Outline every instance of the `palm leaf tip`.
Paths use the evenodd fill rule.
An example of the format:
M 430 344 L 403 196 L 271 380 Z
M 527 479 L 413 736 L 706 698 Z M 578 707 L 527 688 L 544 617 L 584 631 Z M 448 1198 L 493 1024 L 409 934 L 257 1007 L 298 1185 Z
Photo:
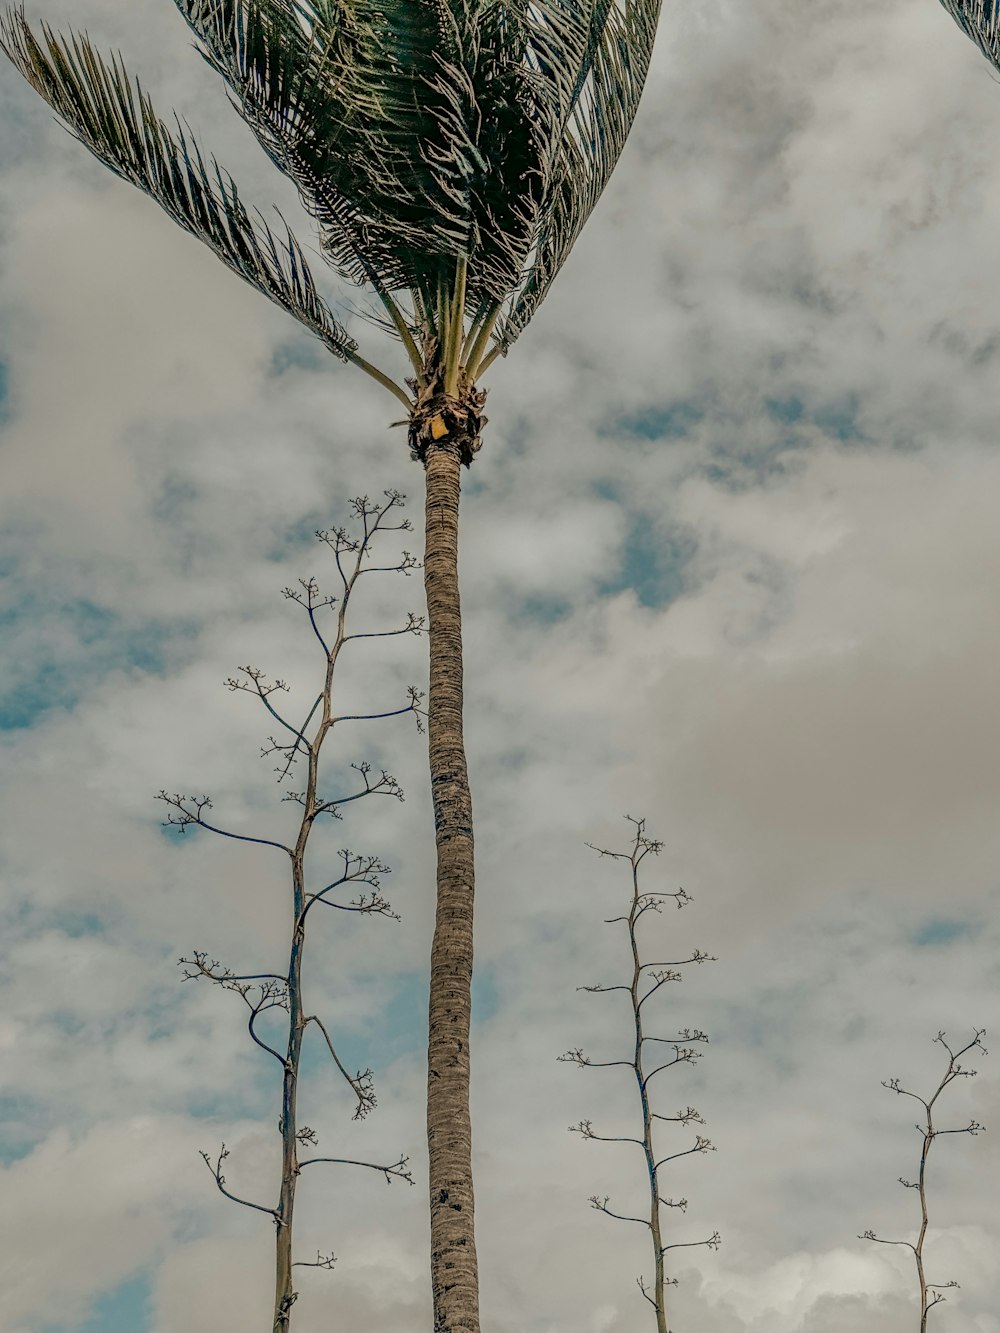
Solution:
M 534 235 L 534 255 L 524 281 L 495 337 L 504 352 L 529 322 L 561 268 L 605 188 L 623 150 L 635 118 L 650 65 L 662 0 L 538 0 L 533 4 L 534 82 L 547 129 L 545 161 L 546 189 Z
M 1000 69 L 1000 0 L 941 0 L 943 7 L 970 38 L 976 43 L 991 62 Z
M 176 137 L 158 116 L 138 81 L 131 82 L 119 55 L 104 63 L 85 34 L 61 37 L 42 24 L 43 43 L 35 37 L 20 5 L 0 16 L 0 48 L 78 140 L 109 169 L 153 198 L 175 222 L 208 246 L 230 269 L 297 319 L 341 359 L 352 359 L 357 346 L 320 296 L 298 241 L 282 217 L 286 237 L 278 239 L 258 212 L 252 219 L 231 176 L 212 157 L 211 168 L 178 117 Z

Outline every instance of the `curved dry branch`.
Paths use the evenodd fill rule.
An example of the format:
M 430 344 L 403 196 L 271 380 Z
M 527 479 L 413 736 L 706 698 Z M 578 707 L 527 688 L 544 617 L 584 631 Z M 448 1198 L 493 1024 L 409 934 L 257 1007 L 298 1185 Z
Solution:
M 664 1289 L 677 1283 L 665 1274 L 664 1255 L 669 1249 L 699 1247 L 717 1248 L 721 1239 L 716 1231 L 707 1240 L 663 1243 L 661 1207 L 686 1212 L 688 1199 L 663 1198 L 660 1193 L 660 1171 L 670 1162 L 716 1150 L 709 1139 L 697 1133 L 692 1146 L 656 1159 L 653 1147 L 653 1120 L 662 1120 L 685 1126 L 705 1121 L 691 1105 L 672 1118 L 652 1112 L 647 1089 L 652 1078 L 666 1069 L 698 1059 L 702 1054 L 688 1043 L 707 1042 L 709 1037 L 699 1029 L 682 1029 L 675 1038 L 654 1037 L 643 1033 L 643 1006 L 665 983 L 683 979 L 679 967 L 708 960 L 709 955 L 697 948 L 686 958 L 671 964 L 641 963 L 635 926 L 647 910 L 660 911 L 660 898 L 673 897 L 680 908 L 691 900 L 683 889 L 670 893 L 642 893 L 639 887 L 639 871 L 647 856 L 658 854 L 663 844 L 646 836 L 645 821 L 626 816 L 634 830 L 633 846 L 625 853 L 588 845 L 601 856 L 627 865 L 633 893 L 629 913 L 607 919 L 608 924 L 627 922 L 633 969 L 630 985 L 595 985 L 576 988 L 592 992 L 629 991 L 632 1007 L 635 1038 L 633 1060 L 594 1062 L 579 1047 L 556 1058 L 585 1067 L 628 1067 L 633 1070 L 639 1095 L 643 1125 L 643 1137 L 596 1135 L 589 1119 L 569 1128 L 585 1139 L 638 1145 L 644 1153 L 650 1192 L 650 1213 L 647 1219 L 618 1214 L 607 1207 L 609 1196 L 590 1196 L 591 1206 L 618 1220 L 640 1222 L 650 1229 L 655 1261 L 654 1296 L 650 1296 L 642 1278 L 637 1279 L 640 1291 L 655 1312 L 658 1333 L 668 1333 Z M 675 1057 L 646 1073 L 643 1064 L 644 1043 L 659 1041 L 672 1045 Z M 643 994 L 640 989 L 648 968 L 660 969 L 652 974 L 654 982 Z
M 978 1071 L 965 1068 L 958 1061 L 973 1048 L 988 1053 L 981 1040 L 986 1029 L 973 1029 L 973 1038 L 957 1052 L 947 1043 L 943 1030 L 933 1039 L 944 1048 L 949 1057 L 945 1072 L 930 1098 L 924 1098 L 902 1086 L 898 1077 L 883 1081 L 883 1086 L 899 1095 L 916 1100 L 924 1110 L 924 1124 L 915 1126 L 922 1139 L 918 1179 L 911 1182 L 900 1176 L 898 1181 L 903 1187 L 917 1191 L 920 1208 L 920 1223 L 916 1241 L 885 1239 L 868 1228 L 858 1238 L 881 1244 L 900 1246 L 909 1249 L 914 1256 L 918 1292 L 920 1333 L 926 1333 L 929 1310 L 946 1299 L 940 1291 L 959 1286 L 956 1281 L 934 1283 L 927 1280 L 924 1262 L 924 1249 L 929 1223 L 926 1171 L 929 1155 L 936 1139 L 946 1134 L 967 1133 L 974 1136 L 985 1128 L 973 1119 L 965 1127 L 940 1129 L 934 1124 L 933 1113 L 935 1104 L 946 1088 L 959 1077 L 974 1077 Z

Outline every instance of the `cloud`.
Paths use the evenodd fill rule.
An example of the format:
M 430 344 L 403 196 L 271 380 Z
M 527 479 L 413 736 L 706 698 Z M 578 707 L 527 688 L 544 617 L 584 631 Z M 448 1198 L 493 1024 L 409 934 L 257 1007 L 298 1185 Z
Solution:
M 579 1044 L 599 1059 L 629 1058 L 628 1007 L 576 987 L 626 980 L 632 957 L 618 916 L 632 887 L 583 845 L 627 845 L 626 810 L 666 844 L 643 882 L 694 900 L 646 919 L 645 956 L 719 955 L 650 1005 L 649 1032 L 707 1029 L 706 1057 L 656 1090 L 664 1114 L 694 1103 L 718 1151 L 673 1166 L 666 1189 L 691 1201 L 669 1224 L 678 1242 L 723 1232 L 723 1249 L 676 1251 L 673 1320 L 706 1333 L 894 1333 L 913 1326 L 914 1288 L 905 1255 L 853 1239 L 869 1225 L 888 1237 L 914 1234 L 913 1198 L 894 1182 L 916 1164 L 912 1117 L 881 1079 L 930 1090 L 942 1072 L 934 1034 L 990 1025 L 997 985 L 996 530 L 997 170 L 990 131 L 1000 107 L 986 64 L 939 7 L 916 0 L 815 5 L 759 0 L 665 11 L 641 116 L 611 186 L 533 325 L 490 373 L 487 441 L 463 484 L 462 570 L 469 750 L 477 823 L 477 969 L 485 984 L 473 1049 L 477 1219 L 485 1331 L 629 1333 L 649 1314 L 634 1278 L 652 1275 L 648 1234 L 590 1208 L 595 1191 L 631 1213 L 649 1206 L 635 1148 L 582 1141 L 566 1128 L 588 1116 L 602 1133 L 635 1134 L 638 1104 L 628 1068 L 580 1070 L 556 1058 Z M 248 662 L 288 681 L 293 715 L 309 711 L 320 657 L 305 619 L 280 594 L 300 577 L 336 578 L 312 531 L 345 521 L 351 495 L 408 490 L 419 551 L 420 483 L 388 397 L 321 349 L 79 149 L 12 73 L 2 83 L 0 346 L 7 384 L 1 431 L 5 734 L 0 812 L 5 970 L 0 985 L 9 1265 L 2 1333 L 76 1329 L 104 1292 L 145 1275 L 152 1332 L 245 1329 L 269 1303 L 270 1223 L 219 1198 L 196 1152 L 231 1143 L 232 1180 L 266 1199 L 274 1178 L 276 1084 L 267 1059 L 247 1042 L 239 999 L 179 978 L 178 956 L 203 947 L 232 965 L 279 966 L 289 903 L 278 854 L 201 836 L 165 837 L 157 790 L 208 792 L 225 828 L 278 835 L 292 825 L 260 751 L 274 722 L 221 682 Z M 349 780 L 351 759 L 388 764 L 408 801 L 359 809 L 316 844 L 317 875 L 346 843 L 390 862 L 386 893 L 403 921 L 323 919 L 309 938 L 309 994 L 352 1064 L 373 1066 L 380 1107 L 362 1125 L 339 1072 L 310 1052 L 302 1111 L 335 1155 L 413 1162 L 415 1187 L 340 1167 L 302 1181 L 301 1252 L 336 1252 L 335 1272 L 301 1270 L 300 1333 L 340 1322 L 408 1330 L 427 1322 L 423 1024 L 434 892 L 424 741 L 408 726 L 342 728 L 329 782 Z M 44 12 L 122 50 L 164 111 L 176 104 L 255 201 L 278 201 L 304 240 L 310 225 L 234 116 L 169 5 L 50 2 Z M 995 1135 L 935 1145 L 929 1261 L 962 1284 L 943 1309 L 953 1333 L 997 1333 Z M 344 707 L 383 705 L 425 674 L 422 642 L 344 656 Z M 364 627 L 393 624 L 421 602 L 420 577 L 369 585 L 355 610 Z M 948 1114 L 995 1125 L 1000 1087 L 990 1057 L 949 1093 Z M 401 360 L 359 324 L 367 351 L 399 373 Z
M 3 1170 L 4 1193 L 10 1204 L 4 1240 L 4 1328 L 16 1333 L 35 1327 L 40 1316 L 55 1326 L 72 1327 L 86 1316 L 89 1304 L 101 1293 L 160 1256 L 174 1226 L 192 1211 L 188 1195 L 197 1175 L 190 1163 L 192 1125 L 184 1117 L 150 1116 L 107 1121 L 75 1136 L 64 1128 L 53 1133 L 31 1153 Z

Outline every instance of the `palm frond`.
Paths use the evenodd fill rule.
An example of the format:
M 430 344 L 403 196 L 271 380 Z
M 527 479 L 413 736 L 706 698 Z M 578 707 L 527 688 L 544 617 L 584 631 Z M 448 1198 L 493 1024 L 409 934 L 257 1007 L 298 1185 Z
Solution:
M 347 280 L 374 288 L 401 327 L 389 293 L 410 289 L 425 310 L 436 309 L 440 290 L 451 290 L 461 260 L 470 312 L 508 308 L 491 335 L 503 352 L 513 343 L 547 292 L 611 175 L 632 125 L 648 69 L 661 0 L 174 0 L 200 42 L 201 53 L 227 82 L 238 108 L 273 161 L 297 183 L 304 204 L 320 225 L 324 254 Z
M 308 4 L 295 0 L 174 0 L 199 40 L 201 53 L 227 83 L 241 112 L 274 162 L 297 183 L 305 205 L 321 225 L 324 252 L 343 277 L 360 285 L 375 281 L 388 291 L 434 285 L 473 244 L 474 222 L 468 196 L 478 151 L 468 132 L 471 83 L 455 50 L 456 36 L 449 12 L 434 0 L 398 0 L 396 4 L 365 0 L 330 0 Z
M 545 191 L 546 146 L 552 130 L 540 112 L 540 101 L 530 88 L 528 5 L 489 0 L 477 12 L 474 73 L 476 128 L 482 166 L 473 183 L 471 196 L 478 246 L 469 256 L 468 293 L 475 310 L 502 304 L 521 283 L 525 265 L 533 247 Z
M 621 154 L 635 118 L 648 71 L 662 0 L 537 0 L 531 8 L 535 18 L 535 48 L 540 80 L 547 91 L 543 114 L 550 118 L 555 107 L 561 114 L 560 130 L 550 143 L 550 156 L 546 166 L 547 188 L 532 262 L 524 283 L 496 331 L 495 342 L 504 355 L 531 318 L 555 278 L 602 193 Z
M 253 219 L 242 202 L 233 178 L 212 158 L 211 169 L 178 118 L 176 138 L 156 114 L 150 100 L 137 81 L 132 85 L 119 56 L 106 66 L 84 35 L 61 38 L 43 23 L 44 48 L 31 31 L 21 7 L 0 18 L 0 47 L 82 144 L 117 175 L 153 197 L 173 220 L 208 246 L 233 271 L 296 318 L 341 359 L 357 361 L 356 343 L 338 322 L 319 293 L 298 241 L 282 218 L 285 238 L 276 237 L 259 213 Z
M 941 0 L 944 8 L 954 19 L 962 29 L 980 48 L 994 66 L 1000 69 L 1000 0 Z
M 433 338 L 454 374 L 461 358 L 472 372 L 508 350 L 542 301 L 611 176 L 632 126 L 649 65 L 662 0 L 174 0 L 197 39 L 197 50 L 228 85 L 231 100 L 273 162 L 292 180 L 319 228 L 322 254 L 346 280 L 377 293 L 421 380 L 424 338 Z M 22 12 L 10 11 L 0 27 L 0 45 L 88 148 L 118 174 L 153 196 L 175 220 L 212 247 L 227 264 L 310 327 L 339 355 L 362 365 L 405 400 L 402 391 L 357 356 L 356 347 L 319 297 L 294 236 L 280 242 L 245 210 L 231 181 L 212 159 L 212 172 L 179 122 L 176 137 L 158 120 L 145 93 L 128 79 L 118 57 L 106 68 L 83 37 L 61 42 L 45 27 L 45 49 L 31 34 Z M 953 11 L 986 13 L 983 3 L 942 0 Z M 412 313 L 397 301 L 402 290 L 411 293 Z

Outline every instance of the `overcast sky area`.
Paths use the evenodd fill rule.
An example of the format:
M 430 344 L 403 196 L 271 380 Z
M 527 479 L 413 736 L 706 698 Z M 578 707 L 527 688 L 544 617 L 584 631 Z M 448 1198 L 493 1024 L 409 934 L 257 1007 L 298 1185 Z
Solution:
M 637 1333 L 656 1324 L 635 1280 L 654 1278 L 648 1230 L 595 1212 L 589 1195 L 633 1216 L 649 1206 L 639 1149 L 584 1141 L 567 1128 L 587 1118 L 605 1136 L 642 1133 L 635 1083 L 628 1068 L 583 1070 L 556 1057 L 578 1046 L 595 1060 L 631 1059 L 628 997 L 577 990 L 632 979 L 626 928 L 630 878 L 584 844 L 627 850 L 633 814 L 665 845 L 642 887 L 692 896 L 639 926 L 646 961 L 717 955 L 649 1003 L 646 1032 L 707 1031 L 705 1057 L 650 1084 L 654 1111 L 700 1110 L 715 1149 L 664 1172 L 669 1244 L 722 1234 L 722 1247 L 669 1254 L 671 1330 L 684 1333 L 916 1333 L 913 1261 L 857 1235 L 915 1238 L 916 1107 L 883 1089 L 882 1078 L 928 1094 L 944 1072 L 938 1030 L 959 1044 L 998 1027 L 1000 908 L 1000 522 L 1000 91 L 985 60 L 934 0 L 680 0 L 666 5 L 647 91 L 622 164 L 551 294 L 508 358 L 490 368 L 485 446 L 464 480 L 462 566 L 468 746 L 477 829 L 473 1124 L 483 1333 Z M 247 662 L 289 682 L 288 709 L 305 716 L 323 664 L 304 615 L 280 591 L 309 574 L 335 592 L 333 561 L 312 533 L 348 521 L 351 497 L 405 491 L 420 553 L 422 474 L 408 456 L 398 402 L 323 348 L 74 142 L 6 60 L 0 66 L 0 434 L 2 971 L 0 975 L 0 1333 L 242 1333 L 266 1327 L 273 1295 L 273 1226 L 221 1197 L 198 1154 L 228 1144 L 231 1188 L 270 1205 L 279 1179 L 277 1066 L 249 1042 L 239 998 L 182 977 L 175 960 L 198 947 L 239 971 L 282 970 L 289 892 L 276 853 L 162 830 L 159 789 L 211 795 L 220 824 L 249 835 L 286 836 L 295 819 L 259 752 L 274 724 L 222 681 Z M 325 1155 L 412 1163 L 414 1187 L 354 1167 L 319 1167 L 299 1184 L 298 1256 L 335 1252 L 335 1270 L 300 1269 L 296 1333 L 352 1328 L 404 1333 L 430 1327 L 425 1110 L 426 975 L 433 922 L 433 842 L 424 739 L 407 718 L 342 726 L 328 764 L 331 790 L 365 757 L 395 773 L 407 801 L 361 802 L 317 844 L 317 878 L 344 845 L 390 864 L 383 891 L 402 921 L 327 913 L 306 944 L 307 1008 L 323 1016 L 347 1067 L 373 1070 L 379 1109 L 355 1123 L 350 1090 L 316 1048 L 308 1055 L 299 1107 Z M 961 1284 L 930 1317 L 939 1333 L 1000 1333 L 1000 1059 L 990 1054 L 941 1098 L 943 1128 L 981 1121 L 990 1133 L 939 1140 L 931 1157 L 928 1277 Z M 176 107 L 262 210 L 277 202 L 305 243 L 311 223 L 236 116 L 170 0 L 31 0 L 27 15 L 87 29 L 100 49 L 119 48 L 165 117 Z M 406 637 L 349 645 L 338 689 L 343 712 L 393 708 L 426 679 L 426 640 Z M 355 629 L 388 629 L 422 606 L 421 578 L 377 576 L 358 592 Z M 402 353 L 342 304 L 356 299 L 317 258 L 313 267 L 373 361 L 402 376 Z M 661 1126 L 659 1156 L 690 1147 L 692 1130 Z

